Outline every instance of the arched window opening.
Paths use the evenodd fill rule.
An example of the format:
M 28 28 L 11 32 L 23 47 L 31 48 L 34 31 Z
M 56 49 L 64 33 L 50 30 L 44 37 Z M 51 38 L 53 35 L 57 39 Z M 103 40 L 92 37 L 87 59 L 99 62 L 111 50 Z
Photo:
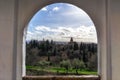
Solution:
M 81 9 L 73 5 L 65 3 L 56 3 L 47 6 L 43 8 L 35 14 L 31 20 L 28 25 L 26 37 L 26 52 L 25 65 L 22 65 L 26 67 L 26 76 L 53 75 L 97 75 L 98 62 L 97 55 L 97 35 L 96 30 L 94 24 L 88 15 Z

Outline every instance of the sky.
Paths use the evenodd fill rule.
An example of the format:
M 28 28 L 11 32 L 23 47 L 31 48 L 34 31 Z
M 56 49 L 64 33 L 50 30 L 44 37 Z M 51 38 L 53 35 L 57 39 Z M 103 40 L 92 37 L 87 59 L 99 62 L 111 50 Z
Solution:
M 40 40 L 49 40 L 66 42 L 70 41 L 70 38 L 73 37 L 73 40 L 77 42 L 93 42 L 97 43 L 97 37 L 96 30 L 94 24 L 88 15 L 81 9 L 73 5 L 65 3 L 56 3 L 54 4 L 53 4 L 46 6 L 41 9 L 35 14 L 31 20 L 28 25 L 26 39 L 28 41 L 33 39 Z

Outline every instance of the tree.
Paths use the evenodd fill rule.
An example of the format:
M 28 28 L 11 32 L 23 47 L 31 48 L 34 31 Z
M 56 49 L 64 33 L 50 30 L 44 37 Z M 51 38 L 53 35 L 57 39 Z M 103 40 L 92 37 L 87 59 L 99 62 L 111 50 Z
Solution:
M 76 74 L 78 74 L 78 69 L 84 69 L 85 67 L 84 62 L 79 60 L 80 59 L 75 59 L 72 61 L 72 65 L 75 70 L 76 68 Z
M 37 40 L 31 40 L 29 43 L 29 44 L 31 48 L 35 48 L 38 47 L 38 43 L 39 44 Z
M 74 50 L 78 50 L 79 49 L 78 44 L 79 43 L 74 42 Z
M 47 53 L 48 61 L 50 61 L 50 59 L 51 51 L 48 51 Z
M 92 71 L 97 71 L 97 54 L 93 54 L 90 59 L 88 63 L 88 69 Z
M 66 69 L 66 73 L 68 73 L 68 71 L 71 65 L 70 60 L 62 60 L 64 61 L 60 62 L 61 67 L 64 67 Z
M 39 61 L 38 63 L 38 67 L 39 65 L 42 69 L 43 72 L 44 70 L 44 68 L 48 66 L 50 63 L 51 62 L 45 61 Z
M 57 50 L 56 51 L 56 46 L 54 46 L 53 52 L 53 56 L 56 56 Z
M 46 40 L 46 44 L 45 48 L 46 46 L 46 51 L 48 51 L 50 47 L 50 43 L 49 40 Z
M 37 57 L 38 53 L 38 49 L 37 48 L 33 48 L 29 50 L 28 48 L 26 51 L 26 64 L 29 65 L 33 66 L 37 63 L 38 59 L 38 55 Z

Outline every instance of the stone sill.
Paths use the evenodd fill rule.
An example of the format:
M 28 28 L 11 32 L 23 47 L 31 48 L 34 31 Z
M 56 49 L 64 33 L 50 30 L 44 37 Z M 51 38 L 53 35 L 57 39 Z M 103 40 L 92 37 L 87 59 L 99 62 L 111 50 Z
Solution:
M 23 80 L 100 80 L 100 77 L 96 75 L 89 75 L 75 76 L 70 76 L 66 75 L 68 76 L 27 76 L 23 77 Z

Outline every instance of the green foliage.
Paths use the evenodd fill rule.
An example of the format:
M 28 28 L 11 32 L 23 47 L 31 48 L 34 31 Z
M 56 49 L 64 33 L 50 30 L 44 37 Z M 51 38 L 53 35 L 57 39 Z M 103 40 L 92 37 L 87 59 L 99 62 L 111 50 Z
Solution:
M 66 69 L 66 73 L 68 73 L 68 71 L 71 66 L 70 60 L 64 60 L 60 62 L 61 67 L 64 67 Z
M 74 72 L 75 70 L 76 74 L 79 74 L 80 72 L 80 70 L 86 70 L 93 71 L 97 71 L 97 44 L 93 43 L 82 43 L 84 42 L 78 43 L 73 41 L 71 42 L 66 43 L 62 42 L 64 43 L 54 42 L 52 39 L 51 41 L 47 40 L 45 41 L 44 39 L 43 41 L 31 40 L 30 42 L 26 42 L 26 65 L 33 66 L 39 66 L 43 71 L 47 66 L 49 70 L 50 67 L 57 67 L 64 68 L 64 71 L 62 72 L 68 73 L 69 71 L 70 70 Z
M 37 75 L 44 75 L 44 73 L 50 72 L 54 74 L 63 75 L 66 74 L 66 71 L 65 68 L 62 68 L 62 67 L 49 67 L 49 68 L 47 67 L 44 69 L 44 71 L 43 70 L 40 66 L 26 66 L 27 69 L 27 72 L 29 75 L 36 75 L 37 76 Z M 78 69 L 78 74 L 82 74 L 82 75 L 85 74 L 85 75 L 97 75 L 97 72 L 96 71 L 86 71 L 86 70 L 80 70 L 80 69 Z M 70 70 L 69 69 L 67 74 L 76 74 L 76 70 L 75 69 L 70 69 Z M 43 72 L 45 72 L 43 73 Z
M 39 61 L 37 65 L 41 67 L 43 69 L 48 66 L 49 66 L 50 62 L 46 61 Z
M 79 60 L 80 59 L 74 59 L 72 62 L 72 64 L 73 68 L 80 69 L 81 69 L 81 70 L 85 68 L 84 62 Z
M 79 43 L 74 42 L 74 50 L 78 50 L 79 49 L 78 44 Z
M 79 60 L 80 59 L 75 59 L 72 61 L 72 65 L 75 70 L 76 68 L 76 74 L 78 74 L 78 69 L 82 69 L 81 70 L 85 68 L 84 62 Z
M 97 71 L 97 56 L 96 55 L 92 55 L 88 63 L 88 69 L 91 71 Z
M 38 62 L 38 58 L 37 55 L 39 50 L 36 48 L 32 48 L 34 49 L 27 50 L 26 59 L 26 65 L 34 65 Z M 34 60 L 34 61 L 33 62 L 33 60 Z

